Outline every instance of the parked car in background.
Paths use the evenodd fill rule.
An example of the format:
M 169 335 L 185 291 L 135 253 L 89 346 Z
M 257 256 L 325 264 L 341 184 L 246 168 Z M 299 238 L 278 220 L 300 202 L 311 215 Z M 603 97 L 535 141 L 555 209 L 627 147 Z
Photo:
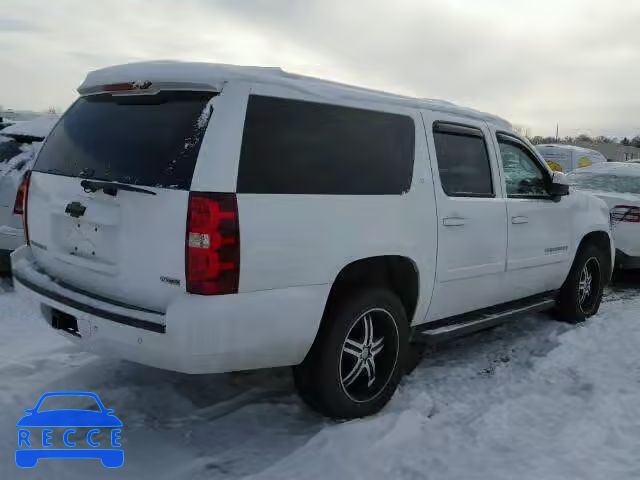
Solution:
M 110 67 L 90 74 L 79 89 L 80 96 L 49 135 L 23 188 L 29 243 L 11 254 L 15 289 L 38 302 L 49 326 L 88 350 L 187 373 L 208 373 L 293 365 L 295 383 L 307 404 L 331 417 L 350 418 L 374 414 L 390 400 L 405 370 L 411 330 L 436 342 L 491 326 L 522 313 L 552 308 L 562 320 L 579 322 L 596 313 L 611 272 L 613 253 L 608 210 L 602 199 L 569 189 L 562 173 L 551 172 L 537 152 L 500 117 L 442 102 L 408 98 L 286 73 L 279 69 L 172 62 L 151 62 Z M 510 177 L 503 175 L 504 159 L 509 159 Z
M 577 170 L 567 175 L 568 180 L 575 188 L 593 193 L 606 202 L 609 208 L 616 251 L 615 266 L 622 269 L 635 269 L 640 268 L 640 164 L 629 162 L 611 162 L 603 164 L 599 164 Z
M 14 213 L 14 209 L 18 190 L 22 180 L 31 167 L 35 156 L 43 140 L 58 119 L 58 115 L 44 115 L 33 120 L 16 122 L 3 128 L 0 132 L 0 274 L 9 271 L 9 256 L 13 250 L 24 243 L 23 225 L 21 216 Z
M 606 163 L 607 159 L 599 151 L 570 145 L 556 144 L 542 144 L 535 147 L 553 171 L 557 171 L 566 173 L 577 169 L 586 167 L 600 163 Z
M 5 118 L 0 116 L 0 131 L 9 126 L 15 123 Z

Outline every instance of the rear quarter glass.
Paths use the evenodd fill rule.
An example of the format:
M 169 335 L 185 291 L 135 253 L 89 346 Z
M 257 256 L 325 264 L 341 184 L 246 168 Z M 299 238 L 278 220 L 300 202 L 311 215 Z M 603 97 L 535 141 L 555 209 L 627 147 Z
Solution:
M 189 189 L 202 139 L 212 111 L 211 99 L 215 94 L 210 92 L 176 91 L 163 92 L 153 95 L 129 95 L 123 96 L 104 94 L 82 97 L 73 104 L 50 134 L 38 157 L 33 171 L 60 175 L 163 188 Z
M 238 193 L 279 194 L 381 195 L 406 193 L 411 185 L 414 161 L 415 125 L 412 118 L 405 115 L 345 106 L 257 95 L 249 95 L 241 149 L 237 186 Z

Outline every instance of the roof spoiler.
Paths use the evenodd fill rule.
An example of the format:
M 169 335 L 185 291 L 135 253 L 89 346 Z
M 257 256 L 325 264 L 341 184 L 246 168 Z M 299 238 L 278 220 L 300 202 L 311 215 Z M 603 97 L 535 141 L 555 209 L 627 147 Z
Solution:
M 139 95 L 143 94 L 152 95 L 162 91 L 170 90 L 209 91 L 221 92 L 222 86 L 191 82 L 152 82 L 148 80 L 142 81 L 136 81 L 90 85 L 82 84 L 77 90 L 80 95 L 84 95 L 101 94 L 106 93 L 116 95 Z

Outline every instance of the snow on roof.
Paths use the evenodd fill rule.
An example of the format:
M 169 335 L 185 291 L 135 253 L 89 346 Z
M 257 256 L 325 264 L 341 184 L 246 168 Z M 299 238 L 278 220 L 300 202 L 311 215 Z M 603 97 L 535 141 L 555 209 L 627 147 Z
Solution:
M 192 88 L 206 88 L 218 90 L 228 81 L 248 81 L 260 83 L 283 85 L 327 100 L 364 100 L 416 108 L 422 108 L 455 114 L 486 121 L 511 131 L 511 124 L 499 116 L 456 105 L 448 101 L 431 99 L 421 99 L 358 87 L 312 77 L 289 73 L 277 67 L 242 66 L 193 62 L 162 61 L 132 63 L 108 67 L 90 72 L 78 89 L 80 94 L 94 93 L 97 86 L 131 82 L 145 82 L 169 84 L 187 84 Z
M 0 131 L 0 135 L 11 136 L 16 136 L 32 137 L 42 139 L 47 136 L 59 118 L 59 116 L 54 114 L 46 114 L 31 120 L 18 122 L 5 128 Z
M 629 162 L 608 162 L 604 163 L 598 163 L 590 166 L 577 169 L 569 174 L 593 173 L 597 173 L 630 176 L 640 176 L 640 164 Z

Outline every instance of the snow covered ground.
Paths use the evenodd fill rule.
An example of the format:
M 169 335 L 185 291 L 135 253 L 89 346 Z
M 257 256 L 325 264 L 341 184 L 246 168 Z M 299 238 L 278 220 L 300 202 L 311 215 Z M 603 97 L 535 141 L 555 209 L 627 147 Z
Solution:
M 172 373 L 83 353 L 45 327 L 38 315 L 37 307 L 18 297 L 6 281 L 0 281 L 0 479 L 28 478 L 57 479 L 115 478 L 194 479 L 396 479 L 525 480 L 586 479 L 611 480 L 640 478 L 640 300 L 640 277 L 629 276 L 610 290 L 598 316 L 578 327 L 554 322 L 542 313 L 427 351 L 421 365 L 405 379 L 391 404 L 376 417 L 343 423 L 327 422 L 304 407 L 294 394 L 287 368 L 239 374 L 192 376 Z M 17 469 L 12 456 L 17 444 L 16 422 L 27 408 L 31 408 L 43 392 L 55 390 L 89 390 L 98 394 L 107 408 L 113 408 L 123 423 L 124 466 L 116 471 L 103 468 L 97 460 L 42 460 L 34 470 Z

